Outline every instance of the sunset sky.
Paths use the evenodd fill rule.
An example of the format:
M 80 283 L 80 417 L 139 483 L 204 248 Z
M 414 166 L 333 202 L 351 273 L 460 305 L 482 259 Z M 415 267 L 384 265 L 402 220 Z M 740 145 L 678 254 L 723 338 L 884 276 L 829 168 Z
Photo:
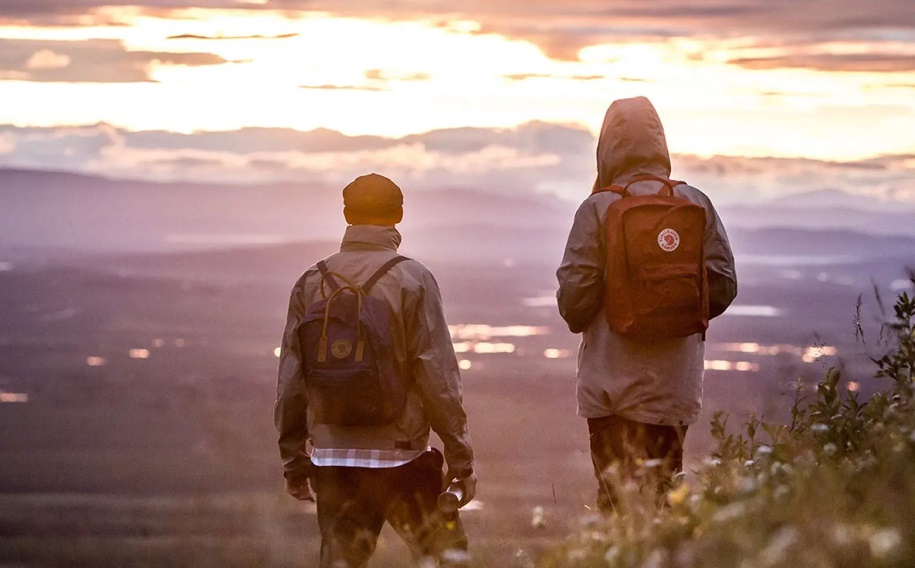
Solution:
M 435 1 L 175 0 L 3 0 L 0 4 L 0 166 L 74 170 L 120 177 L 226 181 L 299 180 L 335 184 L 371 169 L 422 187 L 461 185 L 495 191 L 523 187 L 573 198 L 586 192 L 593 170 L 595 137 L 607 105 L 614 99 L 645 94 L 659 110 L 674 157 L 674 176 L 711 185 L 709 194 L 735 200 L 752 200 L 793 191 L 831 189 L 875 196 L 881 201 L 915 203 L 915 13 L 909 0 L 876 0 L 858 3 L 818 0 L 710 0 L 701 2 L 624 0 Z

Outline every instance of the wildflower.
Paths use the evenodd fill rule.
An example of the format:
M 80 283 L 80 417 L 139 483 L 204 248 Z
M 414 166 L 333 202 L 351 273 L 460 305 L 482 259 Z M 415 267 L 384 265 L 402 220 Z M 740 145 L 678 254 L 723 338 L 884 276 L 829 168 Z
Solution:
M 663 551 L 655 549 L 649 555 L 642 565 L 642 568 L 661 568 L 665 563 L 666 555 Z
M 544 510 L 542 506 L 535 506 L 532 511 L 532 518 L 531 525 L 535 528 L 540 528 L 544 527 L 547 523 L 545 516 Z
M 746 460 L 743 465 L 744 467 L 748 468 L 754 465 L 754 460 Z
M 744 515 L 746 507 L 743 503 L 739 502 L 731 503 L 719 509 L 713 514 L 712 521 L 716 523 L 726 523 L 737 519 Z
M 738 493 L 742 495 L 747 495 L 751 494 L 757 490 L 757 484 L 755 478 L 751 477 L 744 477 L 739 480 Z
M 442 552 L 442 561 L 445 566 L 465 567 L 470 565 L 470 556 L 468 552 L 464 550 L 454 549 L 450 549 Z
M 604 556 L 604 560 L 609 564 L 611 564 L 617 560 L 620 556 L 620 550 L 618 546 L 611 546 L 606 552 Z
M 873 535 L 871 535 L 868 542 L 870 549 L 872 555 L 879 559 L 885 558 L 891 555 L 902 542 L 902 538 L 897 529 L 893 528 L 889 528 L 876 531 Z
M 896 414 L 897 408 L 897 404 L 893 403 L 894 404 L 889 405 L 884 412 L 883 417 L 884 420 L 889 420 L 893 418 Z
M 786 498 L 790 493 L 790 488 L 785 485 L 778 485 L 773 491 L 773 499 L 776 501 L 780 501 Z
M 834 456 L 838 450 L 836 444 L 830 442 L 824 445 L 823 450 L 824 454 L 828 456 Z
M 784 472 L 784 464 L 778 461 L 774 461 L 770 467 L 770 475 L 774 477 L 778 476 L 779 474 Z
M 787 551 L 798 541 L 798 530 L 789 526 L 780 529 L 772 535 L 767 545 L 759 554 L 763 566 L 776 566 L 782 564 L 786 559 Z
M 847 545 L 852 542 L 854 535 L 853 530 L 846 525 L 842 524 L 838 524 L 833 527 L 832 534 L 832 540 L 839 545 Z
M 650 459 L 645 461 L 641 464 L 644 469 L 651 469 L 660 467 L 663 465 L 664 461 L 660 459 Z
M 670 505 L 675 506 L 683 503 L 690 493 L 690 487 L 685 483 L 681 483 L 679 486 L 667 493 L 667 499 Z
M 769 446 L 765 445 L 760 445 L 756 450 L 755 455 L 758 459 L 767 456 L 771 455 L 773 453 L 773 449 Z
M 823 433 L 828 432 L 829 428 L 826 424 L 820 423 L 816 423 L 810 426 L 810 431 L 814 433 Z
M 587 557 L 588 549 L 580 548 L 574 548 L 570 550 L 566 554 L 568 561 L 573 562 L 584 560 Z
M 514 554 L 514 559 L 513 566 L 520 568 L 534 568 L 534 562 L 525 550 L 519 548 Z

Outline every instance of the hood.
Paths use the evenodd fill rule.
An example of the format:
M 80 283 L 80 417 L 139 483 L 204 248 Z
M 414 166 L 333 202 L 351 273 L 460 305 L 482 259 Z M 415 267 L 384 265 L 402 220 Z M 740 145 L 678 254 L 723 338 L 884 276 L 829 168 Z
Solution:
M 593 190 L 612 185 L 626 185 L 631 178 L 641 173 L 647 173 L 669 178 L 671 166 L 664 130 L 657 112 L 649 100 L 644 97 L 615 100 L 606 111 L 597 146 L 597 176 Z

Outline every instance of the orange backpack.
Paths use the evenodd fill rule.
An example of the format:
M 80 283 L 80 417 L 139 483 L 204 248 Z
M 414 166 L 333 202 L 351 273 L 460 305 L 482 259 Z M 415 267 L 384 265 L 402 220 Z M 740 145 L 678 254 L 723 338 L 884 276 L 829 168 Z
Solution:
M 623 335 L 646 339 L 657 339 L 681 337 L 706 332 L 709 320 L 708 288 L 704 254 L 704 238 L 706 215 L 704 208 L 674 194 L 673 187 L 684 183 L 646 174 L 635 177 L 626 187 L 613 186 L 596 190 L 614 192 L 622 197 L 608 206 L 606 225 L 606 256 L 605 315 L 612 329 Z M 631 195 L 628 190 L 630 184 L 646 180 L 661 181 L 664 185 L 656 195 Z

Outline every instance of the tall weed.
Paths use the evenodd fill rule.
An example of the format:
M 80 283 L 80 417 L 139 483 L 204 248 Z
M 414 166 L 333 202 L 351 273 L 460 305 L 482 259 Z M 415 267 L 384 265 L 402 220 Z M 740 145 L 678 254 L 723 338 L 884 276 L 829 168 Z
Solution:
M 913 383 L 915 371 L 915 299 L 904 292 L 897 297 L 892 317 L 880 332 L 886 354 L 870 357 L 876 366 L 875 376 L 889 385 L 862 402 L 856 392 L 848 391 L 839 370 L 829 369 L 812 393 L 805 393 L 800 382 L 792 402 L 790 424 L 765 423 L 753 415 L 735 432 L 729 433 L 728 416 L 716 412 L 710 425 L 716 449 L 688 482 L 683 477 L 666 496 L 667 504 L 659 510 L 632 485 L 616 514 L 610 517 L 588 519 L 582 531 L 540 561 L 547 568 L 600 566 L 644 568 L 707 567 L 771 568 L 776 566 L 831 567 L 892 567 L 915 566 L 915 407 Z

